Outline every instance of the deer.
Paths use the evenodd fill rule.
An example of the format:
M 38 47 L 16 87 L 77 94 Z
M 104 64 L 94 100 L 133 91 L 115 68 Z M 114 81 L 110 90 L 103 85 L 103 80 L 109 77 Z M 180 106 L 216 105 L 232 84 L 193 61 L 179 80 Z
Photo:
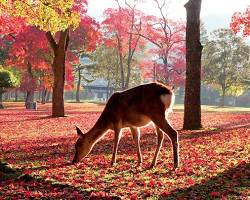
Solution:
M 78 138 L 75 144 L 75 153 L 72 164 L 78 163 L 83 158 L 87 156 L 91 151 L 93 147 L 103 136 L 108 130 L 113 130 L 114 134 L 114 142 L 111 165 L 116 164 L 116 157 L 119 143 L 121 136 L 121 129 L 128 128 L 131 130 L 132 136 L 135 143 L 138 159 L 137 166 L 140 166 L 142 162 L 142 158 L 140 146 L 140 128 L 153 122 L 157 135 L 157 147 L 150 168 L 156 166 L 157 159 L 164 139 L 164 135 L 167 135 L 172 144 L 174 163 L 174 170 L 179 166 L 179 150 L 178 133 L 170 124 L 167 119 L 168 113 L 172 111 L 175 98 L 175 95 L 173 89 L 158 82 L 147 83 L 121 92 L 116 92 L 109 98 L 103 111 L 94 125 L 89 131 L 84 134 L 77 126 L 76 129 Z

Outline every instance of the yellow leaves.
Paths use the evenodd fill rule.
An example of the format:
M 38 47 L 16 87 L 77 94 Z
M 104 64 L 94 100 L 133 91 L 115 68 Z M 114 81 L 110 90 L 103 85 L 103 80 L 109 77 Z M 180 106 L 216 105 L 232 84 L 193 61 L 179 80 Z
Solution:
M 6 7 L 8 6 L 8 0 L 0 0 L 0 14 L 6 11 Z
M 0 0 L 0 4 L 7 5 L 8 0 Z
M 73 10 L 74 0 L 32 0 L 34 1 L 26 0 L 16 0 L 12 5 L 11 14 L 17 16 L 23 17 L 29 25 L 36 26 L 40 29 L 44 31 L 49 31 L 53 34 L 59 31 L 67 29 L 68 27 L 77 28 L 79 24 L 80 20 L 80 13 Z M 0 0 L 6 2 L 8 0 Z

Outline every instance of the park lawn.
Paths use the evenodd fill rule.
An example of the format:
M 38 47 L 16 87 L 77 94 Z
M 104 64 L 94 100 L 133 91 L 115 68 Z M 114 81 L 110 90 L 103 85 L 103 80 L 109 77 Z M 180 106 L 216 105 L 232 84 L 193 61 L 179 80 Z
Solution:
M 117 163 L 114 167 L 110 167 L 113 141 L 113 136 L 111 132 L 106 134 L 96 145 L 93 150 L 80 164 L 70 165 L 74 152 L 74 144 L 77 138 L 75 124 L 85 132 L 91 128 L 97 119 L 103 107 L 102 105 L 69 103 L 66 104 L 66 117 L 54 118 L 49 117 L 51 108 L 50 104 L 39 106 L 37 111 L 25 110 L 22 103 L 7 103 L 7 109 L 0 111 L 0 147 L 2 164 L 0 166 L 0 199 L 27 199 L 31 198 L 38 199 L 101 199 L 113 199 L 157 199 L 247 199 L 250 195 L 250 112 L 236 112 L 231 110 L 203 112 L 202 121 L 205 129 L 194 131 L 182 131 L 183 112 L 178 108 L 176 113 L 170 114 L 170 120 L 174 127 L 180 130 L 180 167 L 176 171 L 172 171 L 173 161 L 170 143 L 166 136 L 157 165 L 154 169 L 147 169 L 152 160 L 156 145 L 156 137 L 151 126 L 142 129 L 141 146 L 144 160 L 142 167 L 136 168 L 137 157 L 131 134 L 125 129 L 119 146 Z

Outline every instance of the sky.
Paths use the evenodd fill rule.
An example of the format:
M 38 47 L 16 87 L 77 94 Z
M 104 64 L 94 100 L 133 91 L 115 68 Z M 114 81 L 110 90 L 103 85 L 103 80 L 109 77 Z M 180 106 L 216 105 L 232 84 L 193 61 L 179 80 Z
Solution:
M 201 18 L 204 23 L 206 29 L 210 32 L 215 29 L 220 28 L 228 28 L 232 16 L 234 12 L 239 11 L 245 11 L 247 6 L 250 5 L 250 0 L 202 0 Z M 115 0 L 89 0 L 89 9 L 88 13 L 99 21 L 101 21 L 103 17 L 103 11 L 107 8 L 117 7 Z M 168 15 L 170 18 L 181 19 L 186 19 L 186 11 L 183 6 L 188 0 L 173 0 L 169 2 Z M 158 15 L 158 11 L 153 1 L 154 0 L 144 0 L 144 3 L 138 8 L 144 12 L 151 14 Z M 124 0 L 120 0 L 120 2 L 124 2 Z

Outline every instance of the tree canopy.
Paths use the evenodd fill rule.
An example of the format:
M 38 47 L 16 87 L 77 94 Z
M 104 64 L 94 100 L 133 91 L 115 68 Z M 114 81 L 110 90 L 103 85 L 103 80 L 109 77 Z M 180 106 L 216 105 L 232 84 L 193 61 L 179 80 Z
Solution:
M 221 101 L 221 105 L 224 105 L 224 96 L 228 94 L 239 94 L 240 90 L 242 93 L 242 78 L 246 72 L 250 65 L 248 58 L 249 46 L 239 37 L 233 34 L 233 32 L 229 29 L 218 29 L 211 33 L 211 39 L 205 44 L 203 54 L 203 60 L 204 80 L 206 84 L 211 84 L 220 92 L 222 97 Z

